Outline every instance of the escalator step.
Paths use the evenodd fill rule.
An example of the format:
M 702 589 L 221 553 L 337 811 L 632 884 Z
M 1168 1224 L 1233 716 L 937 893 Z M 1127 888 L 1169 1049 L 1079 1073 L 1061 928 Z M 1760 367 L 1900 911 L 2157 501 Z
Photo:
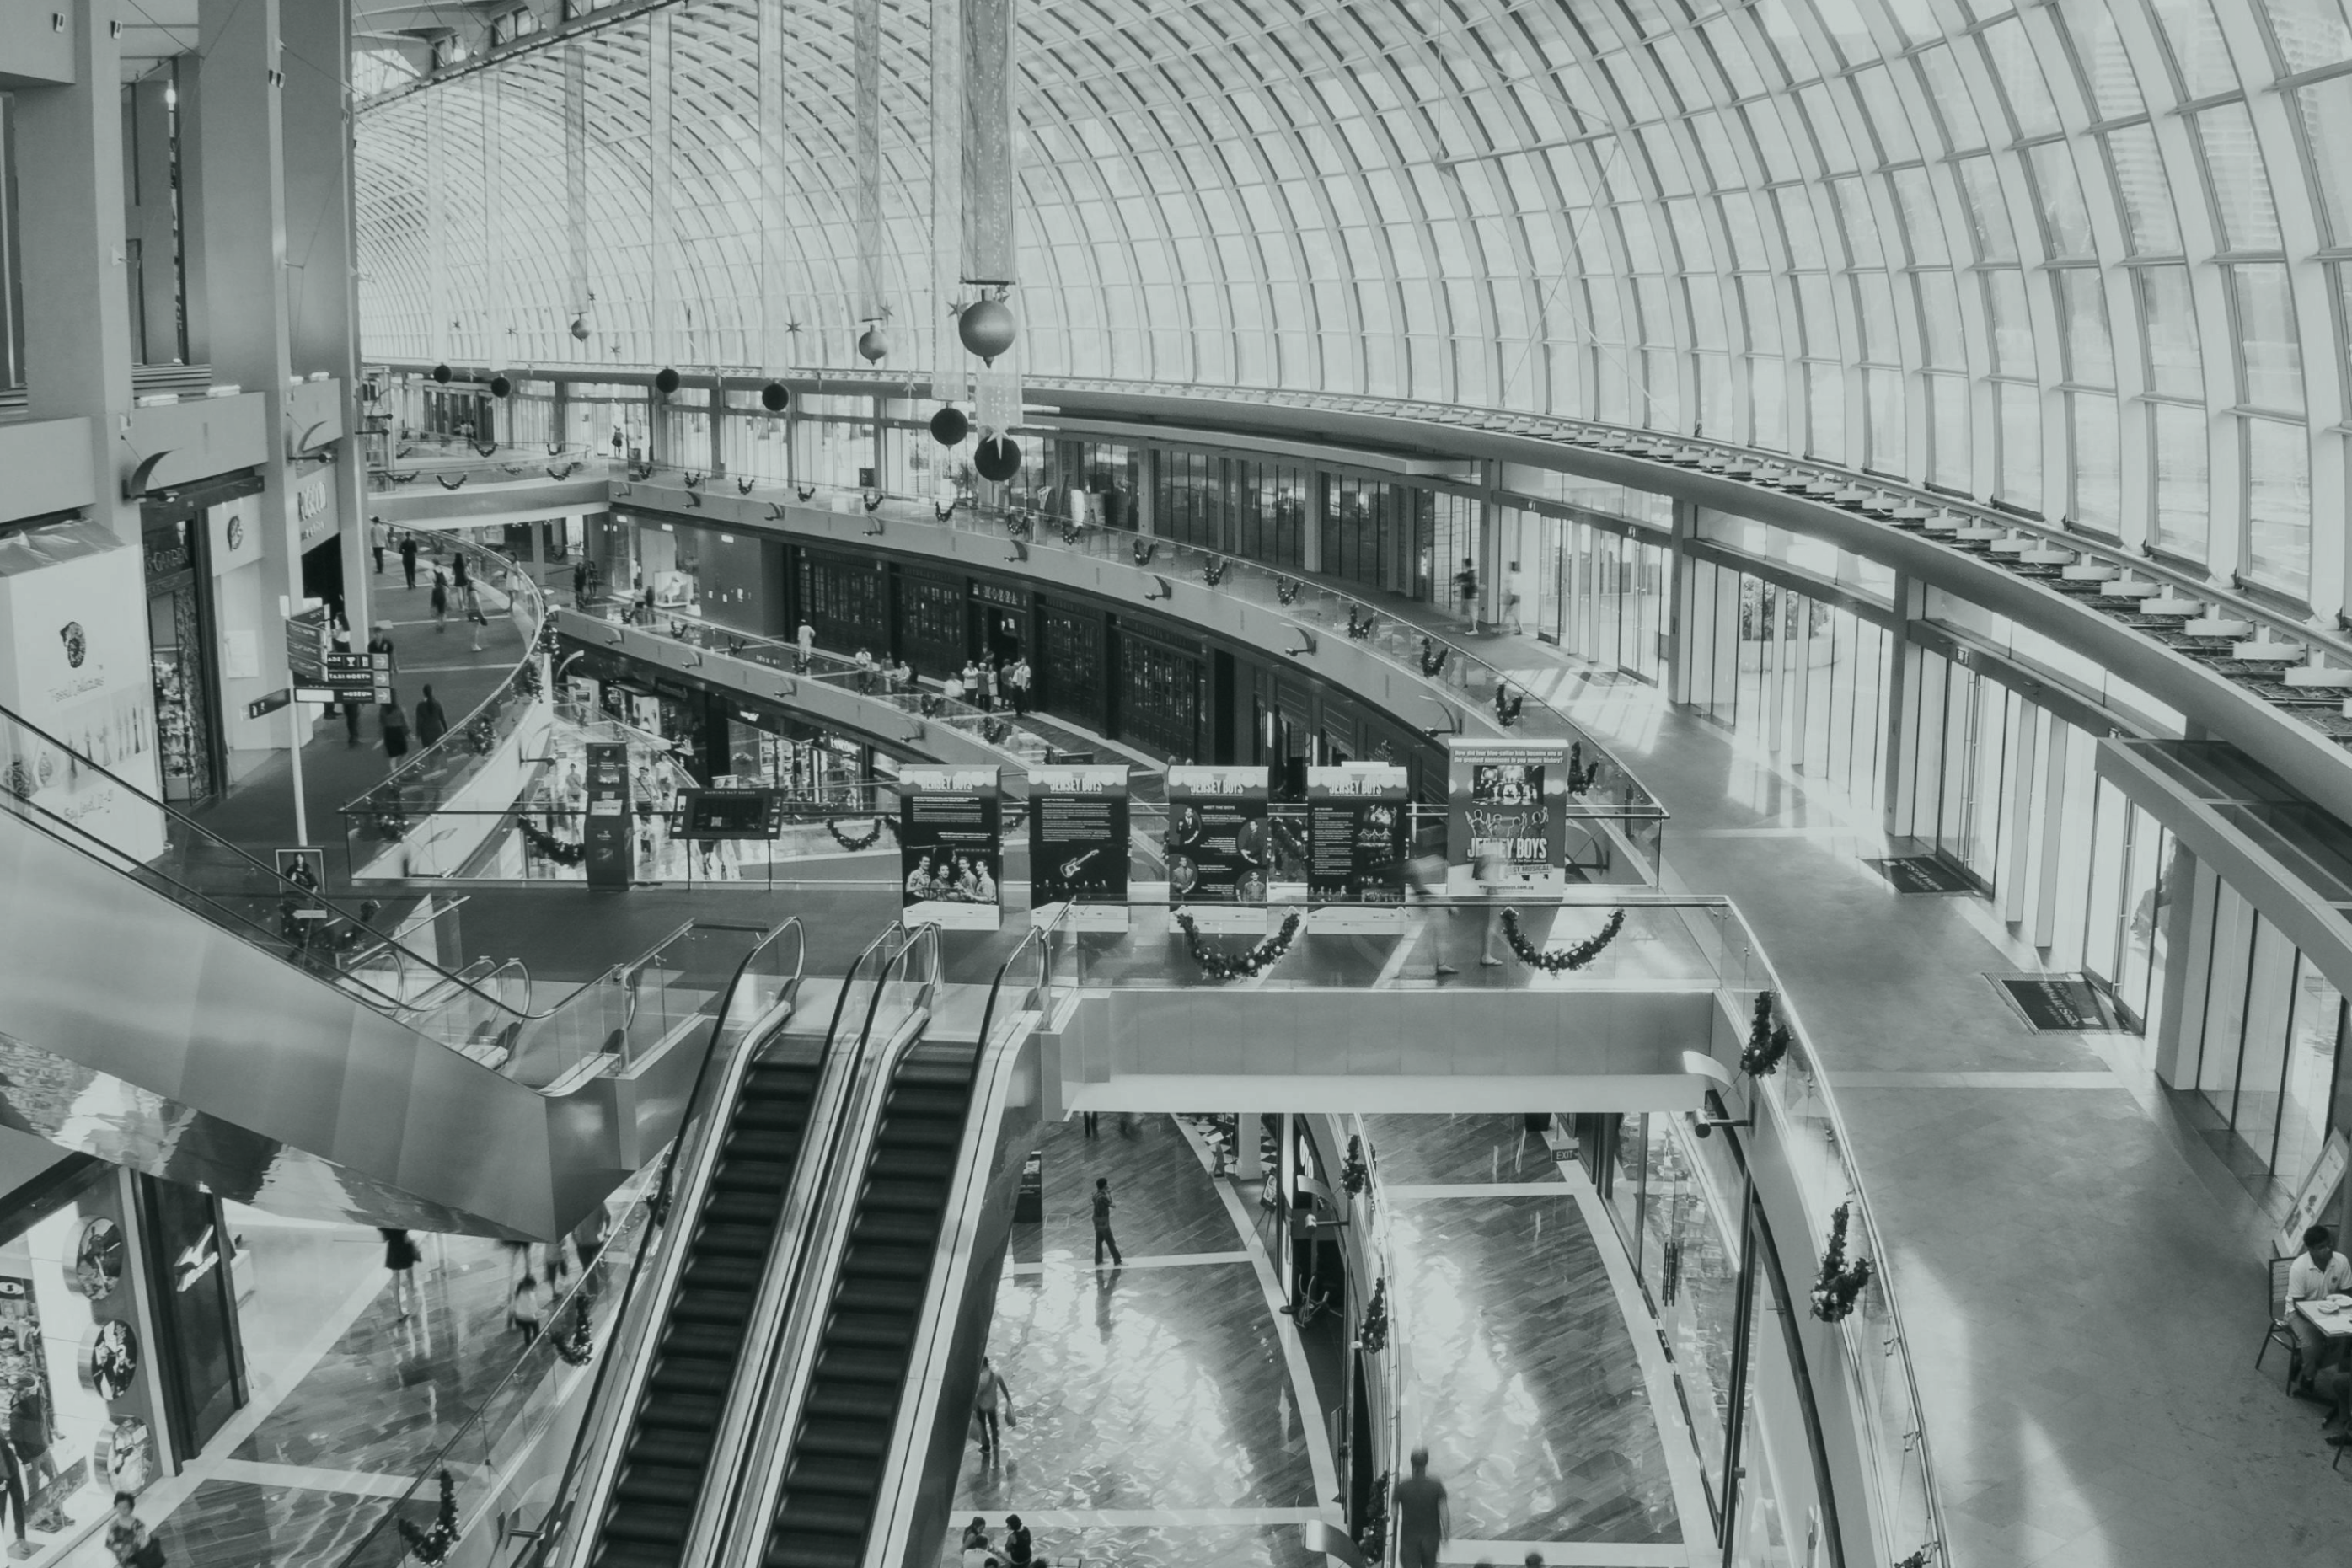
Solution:
M 723 1159 L 713 1178 L 713 1189 L 731 1192 L 778 1189 L 789 1185 L 793 1172 L 792 1166 L 784 1156 L 790 1151 L 780 1151 L 768 1146 L 742 1155 L 730 1154 Z
M 916 1305 L 903 1285 L 887 1281 L 846 1279 L 841 1281 L 834 1298 L 833 1306 L 836 1314 L 906 1314 L 910 1320 Z
M 754 1223 L 731 1218 L 719 1223 L 706 1223 L 694 1238 L 694 1248 L 697 1254 L 716 1253 L 742 1256 L 764 1257 L 773 1238 L 774 1216 L 771 1215 L 764 1223 Z
M 701 1475 L 698 1469 L 641 1461 L 626 1463 L 615 1483 L 616 1493 L 654 1503 L 691 1508 L 700 1490 Z
M 920 1248 L 929 1246 L 936 1240 L 940 1228 L 940 1213 L 935 1209 L 928 1213 L 896 1211 L 860 1214 L 852 1230 L 852 1241 L 858 1244 L 899 1245 Z
M 709 1431 L 641 1427 L 633 1431 L 626 1461 L 632 1465 L 651 1464 L 693 1471 L 698 1482 L 709 1461 L 711 1436 Z
M 887 1385 L 894 1396 L 905 1373 L 907 1358 L 903 1348 L 877 1348 L 835 1344 L 828 1336 L 826 1344 L 819 1352 L 815 1370 L 817 1379 L 845 1384 L 853 1383 Z
M 793 1534 L 820 1539 L 828 1536 L 841 1537 L 853 1547 L 861 1544 L 871 1517 L 872 1496 L 848 1497 L 824 1493 L 803 1493 L 788 1482 L 783 1492 L 783 1511 Z
M 682 1286 L 688 1291 L 721 1290 L 755 1291 L 763 1272 L 761 1260 L 734 1253 L 714 1253 L 698 1252 L 688 1264 L 681 1277 Z
M 793 1493 L 831 1494 L 871 1500 L 879 1485 L 880 1467 L 873 1457 L 851 1458 L 805 1452 L 796 1458 L 786 1484 Z
M 604 1539 L 615 1543 L 631 1542 L 656 1548 L 666 1547 L 675 1553 L 692 1527 L 693 1508 L 667 1506 L 646 1501 L 628 1501 L 617 1498 L 604 1530 Z
M 594 1559 L 596 1568 L 677 1568 L 682 1549 L 682 1542 L 663 1549 L 636 1542 L 606 1542 L 601 1544 Z
M 753 1293 L 747 1291 L 719 1290 L 713 1291 L 682 1290 L 672 1307 L 672 1319 L 683 1323 L 723 1324 L 740 1327 L 749 1315 L 753 1303 Z
M 919 1285 L 927 1279 L 931 1258 L 929 1249 L 919 1247 L 895 1246 L 872 1246 L 854 1242 L 842 1265 L 843 1278 L 908 1280 Z
M 848 1462 L 878 1463 L 887 1449 L 890 1434 L 866 1421 L 827 1417 L 810 1418 L 804 1425 L 795 1448 L 796 1460 L 821 1457 Z
M 843 1419 L 870 1420 L 887 1427 L 896 1413 L 899 1388 L 896 1383 L 872 1384 L 825 1383 L 812 1385 L 806 1397 L 807 1414 Z
M 662 1344 L 663 1356 L 718 1361 L 730 1366 L 740 1347 L 742 1336 L 741 1325 L 722 1325 L 708 1323 L 673 1323 L 666 1330 Z
M 913 1312 L 878 1313 L 837 1312 L 824 1332 L 828 1343 L 846 1347 L 889 1348 L 902 1349 L 910 1343 L 917 1324 Z
M 679 1355 L 665 1348 L 650 1373 L 649 1386 L 674 1393 L 723 1396 L 732 1383 L 732 1368 L 725 1358 Z
M 656 1389 L 649 1394 L 642 1404 L 638 1416 L 638 1427 L 707 1432 L 715 1427 L 724 1406 L 724 1398 L 686 1392 Z
M 780 1528 L 771 1541 L 761 1557 L 761 1568 L 857 1568 L 862 1553 L 863 1539 L 846 1542 L 837 1539 L 797 1537 Z
M 932 1178 L 904 1176 L 884 1176 L 877 1173 L 870 1177 L 861 1205 L 862 1209 L 911 1209 L 936 1210 L 942 1205 L 945 1186 Z

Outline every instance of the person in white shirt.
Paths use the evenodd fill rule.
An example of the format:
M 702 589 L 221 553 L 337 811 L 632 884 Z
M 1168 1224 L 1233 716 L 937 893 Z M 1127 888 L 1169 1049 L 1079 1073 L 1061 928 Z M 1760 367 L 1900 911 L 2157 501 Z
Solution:
M 798 650 L 798 669 L 803 673 L 807 670 L 813 654 L 816 634 L 814 629 L 806 619 L 803 619 L 798 627 L 796 636 Z
M 2324 1225 L 2314 1225 L 2304 1233 L 2305 1249 L 2290 1267 L 2286 1290 L 2288 1324 L 2303 1352 L 2302 1389 L 2308 1392 L 2315 1374 L 2336 1358 L 2345 1341 L 2332 1341 L 2294 1308 L 2294 1302 L 2352 1292 L 2352 1260 L 2335 1249 L 2333 1229 Z
M 1521 608 L 1525 584 L 1525 578 L 1517 560 L 1510 562 L 1506 582 L 1506 618 L 1509 632 L 1516 635 L 1524 632 Z

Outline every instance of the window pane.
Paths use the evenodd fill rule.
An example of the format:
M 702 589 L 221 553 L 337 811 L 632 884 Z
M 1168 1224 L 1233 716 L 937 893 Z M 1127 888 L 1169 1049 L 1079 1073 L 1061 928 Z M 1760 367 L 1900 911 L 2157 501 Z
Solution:
M 2347 28 L 2340 0 L 2262 0 L 2257 8 L 2265 16 L 2286 72 L 2296 73 L 2352 57 L 2352 28 Z
M 2090 224 L 2068 142 L 2052 142 L 2032 149 L 2030 157 L 2049 256 L 2053 259 L 2087 259 L 2095 255 Z
M 2054 274 L 2059 314 L 2066 353 L 2064 371 L 2067 381 L 2079 385 L 2113 388 L 2114 365 L 2103 278 L 2095 270 L 2068 269 Z
M 2233 250 L 2275 250 L 2281 246 L 2280 231 L 2266 170 L 2255 142 L 2250 114 L 2243 104 L 2229 104 L 2197 115 L 2195 122 L 2221 224 L 2224 247 Z
M 2304 407 L 2300 344 L 2285 266 L 2282 265 L 2242 265 L 2229 268 L 2242 363 L 2241 400 L 2249 406 L 2300 414 Z
M 2306 143 L 2305 152 L 2314 170 L 2328 237 L 2337 246 L 2352 245 L 2352 166 L 2348 166 L 2344 152 L 2352 146 L 2352 77 L 2338 77 L 2298 90 L 2294 95 Z
M 2021 21 L 2013 17 L 1986 29 L 1980 36 L 1989 60 L 1999 81 L 2020 138 L 2030 138 L 2056 132 L 2061 128 L 2031 41 Z
M 2135 73 L 2118 37 L 2111 0 L 2058 0 L 2063 26 L 2074 41 L 2076 56 L 2090 84 L 2095 116 L 2103 121 L 2142 113 L 2144 106 Z
M 2186 268 L 2169 267 L 2139 269 L 2138 281 L 2143 319 L 2146 324 L 2151 390 L 2162 395 L 2203 399 L 2204 386 L 2197 322 Z
M 1965 492 L 1972 486 L 1969 441 L 1969 386 L 1963 377 L 1933 375 L 1923 378 L 1929 400 L 1932 444 L 1930 481 L 1935 484 Z
M 1898 370 L 1868 369 L 1863 373 L 1868 419 L 1866 466 L 1883 474 L 1898 475 L 1906 472 L 1906 441 L 1903 375 Z
M 2156 499 L 2154 543 L 2159 548 L 2200 562 L 2208 559 L 2210 501 L 2207 416 L 2203 409 L 2169 404 L 2151 405 Z
M 2042 506 L 2042 429 L 2040 393 L 2036 387 L 2000 382 L 1996 388 L 2000 426 L 1999 498 L 2038 511 Z
M 2022 273 L 2005 268 L 1983 275 L 1986 306 L 1991 327 L 1994 373 L 2030 377 L 2035 375 L 2034 347 Z
M 1981 262 L 2014 262 L 2019 258 L 2000 183 L 1990 155 L 1962 159 L 1958 165 L 1962 193 L 1968 207 L 1977 257 Z
M 2071 392 L 2067 398 L 2074 492 L 2072 516 L 2084 528 L 2111 535 L 2119 532 L 2119 473 L 2116 402 L 2111 396 Z
M 2116 188 L 2123 206 L 2131 250 L 2134 255 L 2176 255 L 2182 249 L 2179 230 L 2175 193 L 2168 183 L 2153 128 L 2142 124 L 2109 132 L 2105 140 Z
M 2308 437 L 2303 426 L 2247 419 L 2245 425 L 2249 577 L 2257 583 L 2301 598 L 2308 594 L 2310 554 L 2310 495 Z
M 2209 0 L 2153 0 L 2186 99 L 2195 99 L 2231 91 L 2239 86 L 2227 47 Z

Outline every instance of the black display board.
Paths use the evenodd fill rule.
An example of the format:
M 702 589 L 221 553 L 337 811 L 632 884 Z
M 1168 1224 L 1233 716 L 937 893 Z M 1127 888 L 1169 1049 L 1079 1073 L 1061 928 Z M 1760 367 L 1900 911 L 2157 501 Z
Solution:
M 680 798 L 685 836 L 696 840 L 773 840 L 780 831 L 783 816 L 783 800 L 781 791 L 763 789 L 712 789 L 685 790 Z
M 1263 906 L 1266 904 L 1272 856 L 1268 818 L 1269 778 L 1265 768 L 1177 766 L 1168 769 L 1169 822 L 1165 841 L 1171 906 L 1221 904 Z
M 1402 904 L 1408 787 L 1406 768 L 1389 764 L 1360 763 L 1307 768 L 1306 790 L 1308 812 L 1308 891 L 1312 900 L 1368 904 Z
M 592 743 L 587 746 L 586 814 L 584 835 L 586 878 L 591 888 L 615 890 L 628 887 L 632 872 L 628 819 L 631 789 L 626 746 L 614 743 Z
M 1001 917 L 1002 835 L 1000 779 L 994 770 L 905 768 L 899 774 L 902 921 L 908 926 L 933 922 L 947 929 L 997 929 Z
M 1129 768 L 1122 766 L 1034 767 L 1029 772 L 1029 839 L 1032 908 L 1065 901 L 1124 904 L 1129 891 Z

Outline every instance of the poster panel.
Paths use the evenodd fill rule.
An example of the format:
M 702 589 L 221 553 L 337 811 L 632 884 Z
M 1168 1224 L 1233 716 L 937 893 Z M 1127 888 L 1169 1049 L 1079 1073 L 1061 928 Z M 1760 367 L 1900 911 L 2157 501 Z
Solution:
M 1028 772 L 1028 831 L 1032 912 L 1063 901 L 1080 905 L 1070 916 L 1074 926 L 1105 929 L 1105 918 L 1117 913 L 1116 928 L 1125 928 L 1129 892 L 1129 768 L 1122 766 L 1034 767 Z
M 587 746 L 586 814 L 584 831 L 586 877 L 589 887 L 608 890 L 625 890 L 630 883 L 632 868 L 629 832 L 630 777 L 626 745 L 616 743 L 592 743 Z
M 1506 879 L 1522 880 L 1564 864 L 1568 741 L 1454 738 L 1449 742 L 1448 861 L 1464 867 L 1489 856 L 1499 859 Z
M 1263 930 L 1273 850 L 1268 819 L 1269 775 L 1265 768 L 1179 766 L 1168 768 L 1169 819 L 1165 842 L 1171 907 L 1190 907 L 1203 930 Z
M 1000 777 L 994 769 L 942 769 L 902 768 L 898 779 L 903 925 L 912 926 L 931 921 L 949 930 L 997 930 L 1001 922 L 1003 859 Z
M 1307 893 L 1318 907 L 1314 920 L 1318 930 L 1392 930 L 1402 920 L 1407 823 L 1408 776 L 1402 766 L 1377 763 L 1351 763 L 1307 768 Z

